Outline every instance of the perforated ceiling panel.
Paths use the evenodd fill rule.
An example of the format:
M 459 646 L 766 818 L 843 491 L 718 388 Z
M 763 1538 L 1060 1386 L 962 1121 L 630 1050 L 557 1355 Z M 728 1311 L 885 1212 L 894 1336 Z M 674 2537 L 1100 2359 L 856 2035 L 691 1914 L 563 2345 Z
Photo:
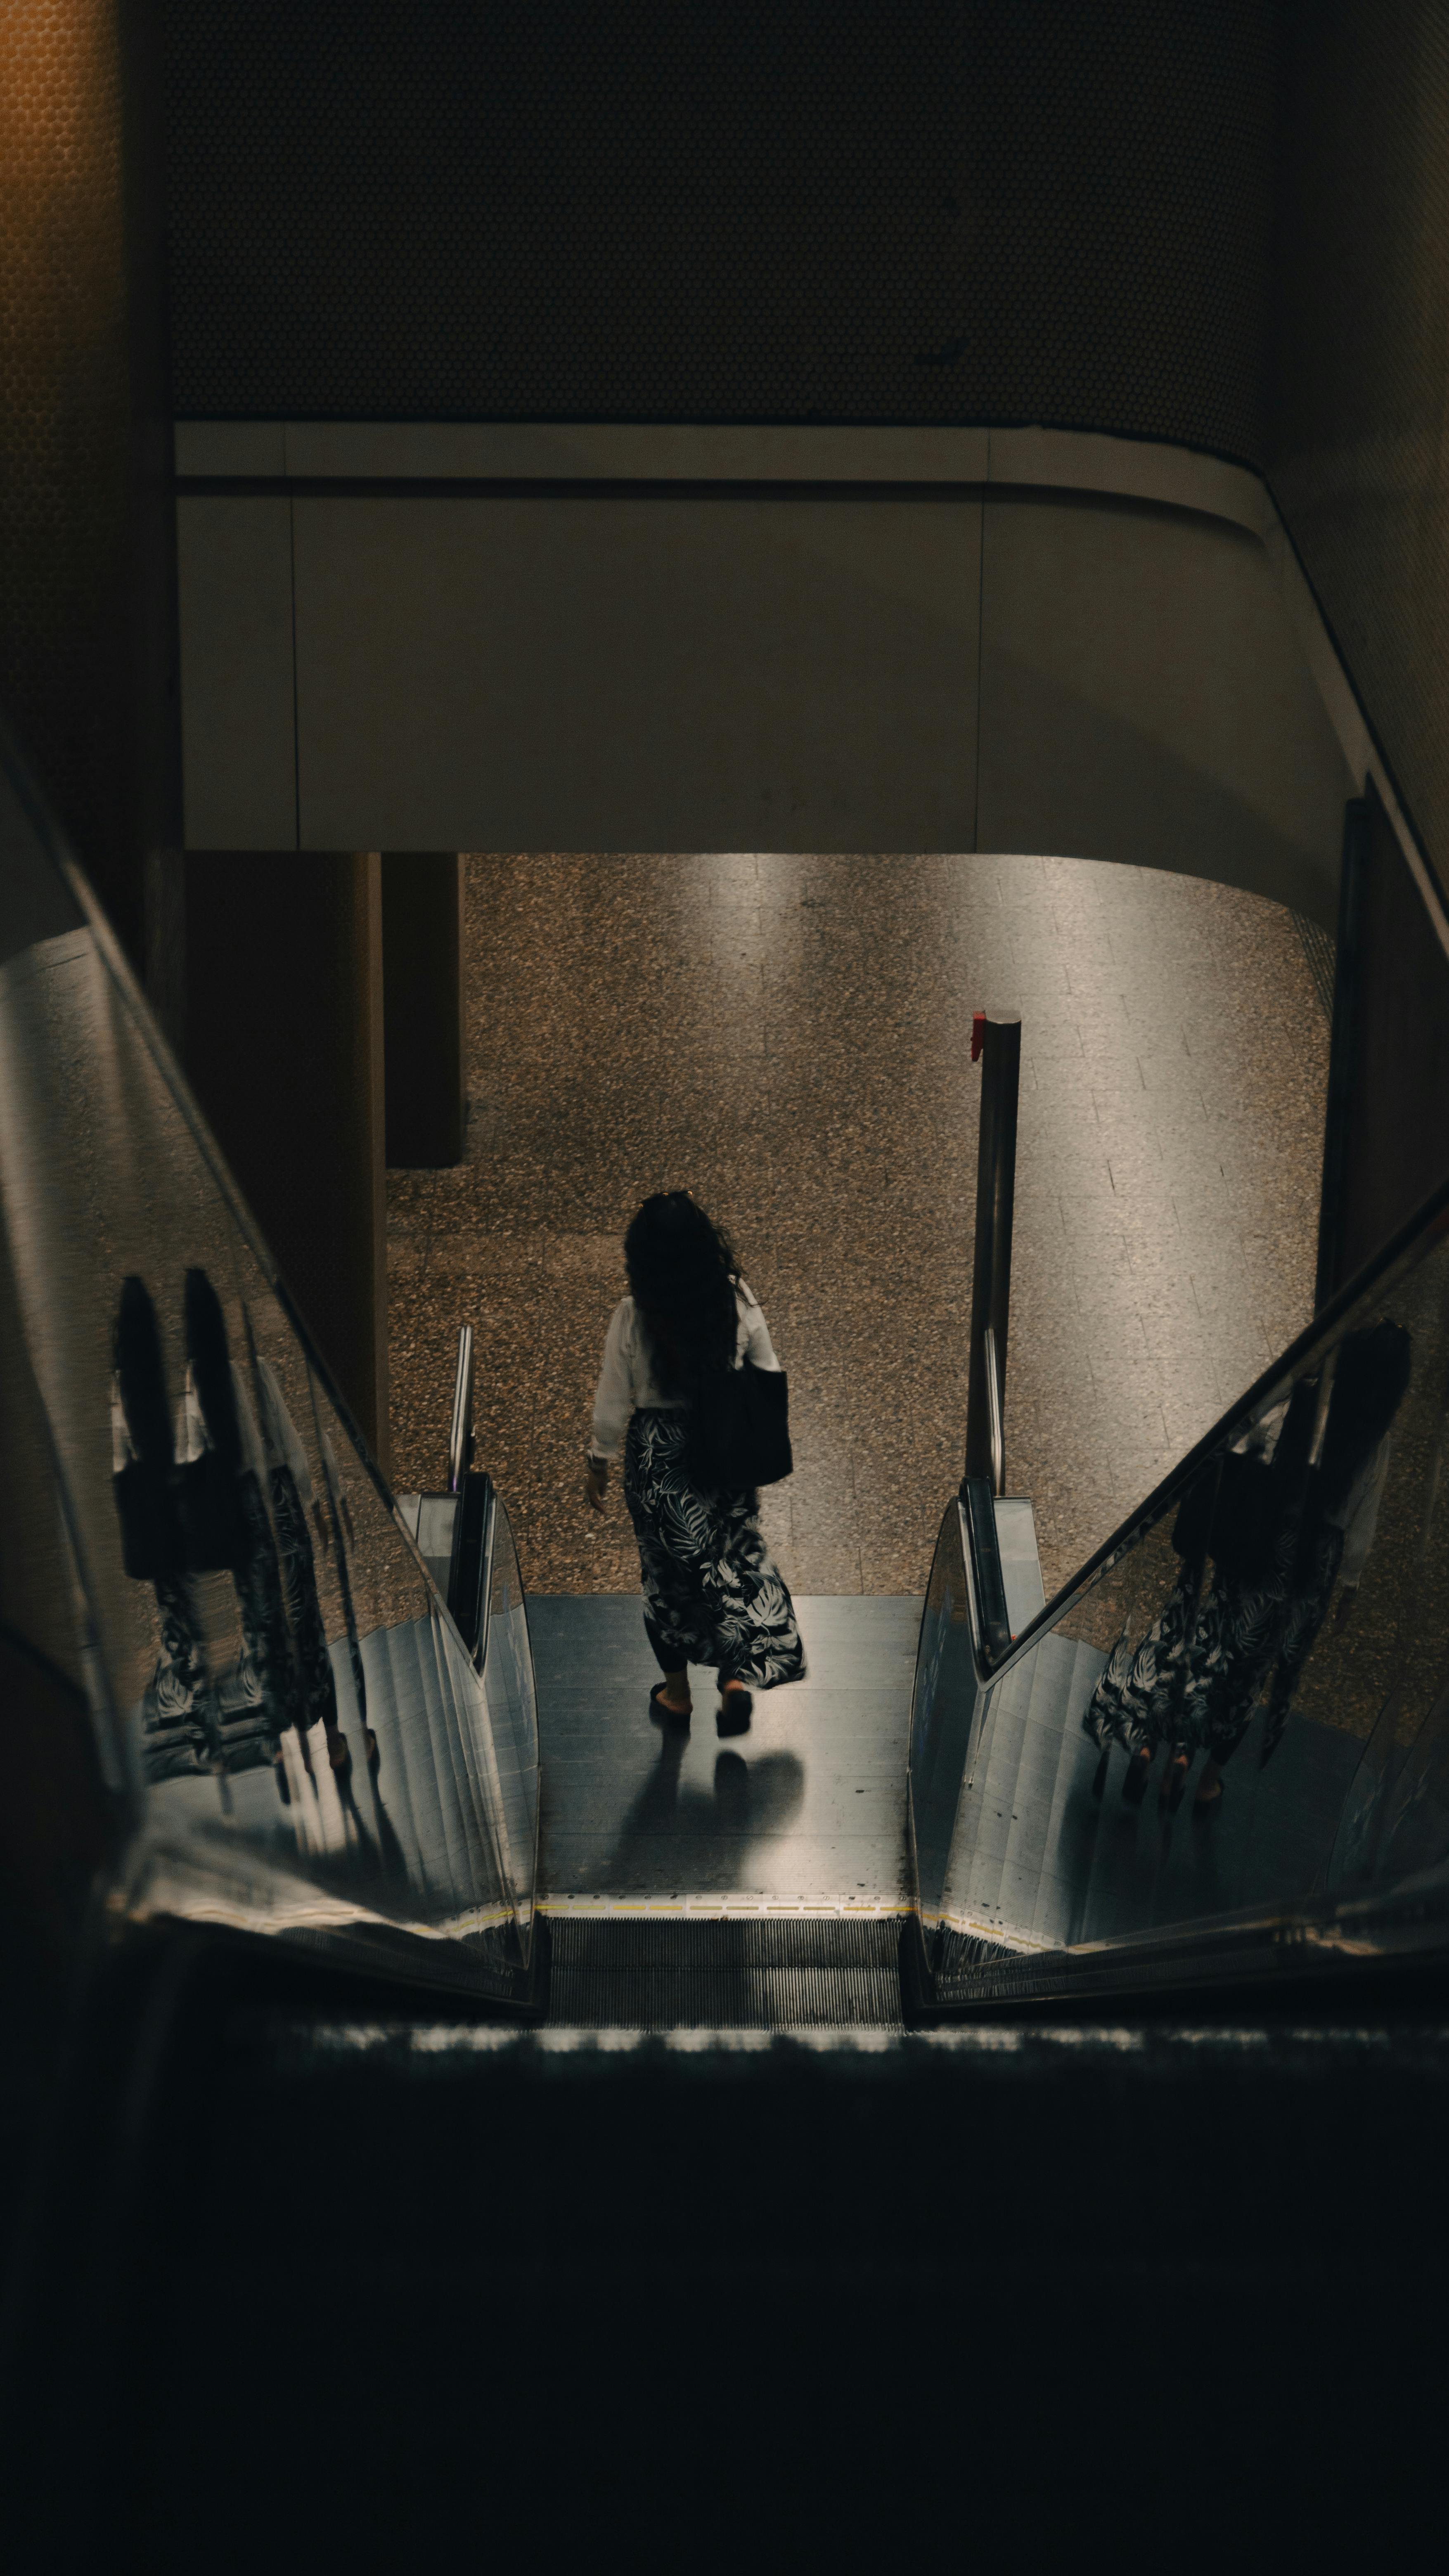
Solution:
M 868 0 L 713 0 L 560 5 L 560 0 L 168 0 L 170 197 L 176 406 L 181 415 L 1056 422 L 1175 439 L 1256 461 L 1260 457 L 1270 191 L 1271 70 L 1268 0 Z

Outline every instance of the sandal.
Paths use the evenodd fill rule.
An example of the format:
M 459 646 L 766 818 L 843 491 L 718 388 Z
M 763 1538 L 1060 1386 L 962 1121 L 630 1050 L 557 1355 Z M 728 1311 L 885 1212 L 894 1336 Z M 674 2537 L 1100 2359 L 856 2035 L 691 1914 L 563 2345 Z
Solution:
M 720 1703 L 716 1716 L 717 1735 L 723 1738 L 744 1734 L 750 1729 L 753 1703 L 750 1691 L 741 1684 L 722 1685 Z
M 682 1711 L 668 1706 L 662 1696 L 665 1685 L 661 1683 L 652 1689 L 649 1696 L 649 1708 L 651 1717 L 658 1723 L 685 1728 L 689 1726 L 693 1707 Z

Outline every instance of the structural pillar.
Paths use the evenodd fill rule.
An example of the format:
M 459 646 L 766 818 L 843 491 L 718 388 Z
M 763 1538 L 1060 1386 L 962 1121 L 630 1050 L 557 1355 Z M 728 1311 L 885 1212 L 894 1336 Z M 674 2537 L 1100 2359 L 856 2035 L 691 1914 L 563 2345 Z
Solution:
M 0 106 L 0 162 L 4 192 L 4 255 L 0 262 L 0 704 L 171 1036 L 178 1037 L 183 971 L 181 796 L 172 438 L 165 321 L 159 0 L 6 0 Z
M 382 859 L 385 1022 L 386 1156 L 389 1167 L 414 1168 L 451 1166 L 463 1160 L 465 1116 L 462 977 L 463 859 L 457 854 L 388 852 Z
M 187 1067 L 198 1097 L 315 1343 L 380 1465 L 388 1467 L 381 862 L 377 854 L 190 854 L 186 871 Z

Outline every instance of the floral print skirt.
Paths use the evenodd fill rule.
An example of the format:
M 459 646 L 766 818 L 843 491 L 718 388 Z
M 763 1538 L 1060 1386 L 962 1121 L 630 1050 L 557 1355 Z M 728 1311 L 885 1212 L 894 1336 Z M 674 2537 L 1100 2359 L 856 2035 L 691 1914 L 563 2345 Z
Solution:
M 1297 1683 L 1328 1609 L 1343 1551 L 1343 1531 L 1323 1522 L 1303 1531 L 1295 1518 L 1285 1523 L 1265 1560 L 1251 1574 L 1214 1567 L 1205 1584 L 1201 1567 L 1183 1564 L 1165 1606 L 1140 1641 L 1119 1637 L 1082 1719 L 1084 1730 L 1101 1748 L 1116 1740 L 1132 1755 L 1166 1743 L 1173 1754 L 1203 1751 L 1222 1767 L 1238 1748 L 1271 1675 L 1261 1763 L 1268 1762 L 1283 1736 Z
M 643 1408 L 631 1420 L 625 1451 L 622 1487 L 639 1548 L 647 1631 L 657 1659 L 665 1672 L 696 1664 L 760 1690 L 799 1680 L 806 1671 L 794 1604 L 758 1527 L 756 1495 L 748 1492 L 703 1493 L 691 1481 L 685 1461 L 685 1424 L 679 1411 Z

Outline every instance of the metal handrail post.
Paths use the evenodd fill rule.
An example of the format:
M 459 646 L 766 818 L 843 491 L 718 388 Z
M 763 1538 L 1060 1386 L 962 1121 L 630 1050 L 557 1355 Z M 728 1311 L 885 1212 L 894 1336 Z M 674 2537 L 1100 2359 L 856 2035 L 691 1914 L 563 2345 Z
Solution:
M 472 1424 L 473 1362 L 473 1333 L 470 1325 L 460 1327 L 458 1355 L 449 1442 L 447 1491 L 453 1494 L 459 1493 L 472 1462 L 474 1447 Z
M 999 1494 L 1004 1476 L 1004 1419 L 1022 1022 L 1018 1013 L 986 1013 L 981 1034 L 982 1074 L 969 1365 L 965 1474 L 983 1479 Z M 988 1332 L 994 1343 L 994 1367 L 989 1385 Z
M 985 1372 L 991 1456 L 991 1478 L 993 1495 L 1004 1495 L 1005 1486 L 1004 1463 L 1004 1430 L 1000 1394 L 1000 1379 L 994 1329 L 989 1323 L 985 1333 Z

